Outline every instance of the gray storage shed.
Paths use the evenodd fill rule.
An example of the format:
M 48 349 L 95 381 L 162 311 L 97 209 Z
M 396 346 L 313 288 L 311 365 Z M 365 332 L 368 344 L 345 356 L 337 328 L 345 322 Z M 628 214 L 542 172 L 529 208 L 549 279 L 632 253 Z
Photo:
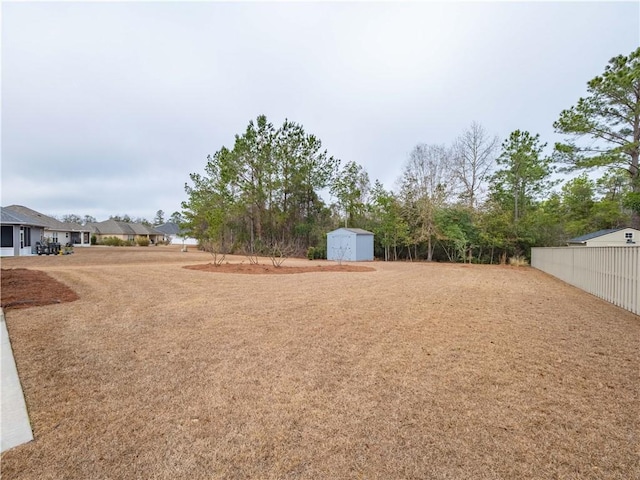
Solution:
M 370 261 L 374 260 L 374 233 L 365 230 L 356 228 L 340 228 L 327 234 L 327 259 L 337 261 Z

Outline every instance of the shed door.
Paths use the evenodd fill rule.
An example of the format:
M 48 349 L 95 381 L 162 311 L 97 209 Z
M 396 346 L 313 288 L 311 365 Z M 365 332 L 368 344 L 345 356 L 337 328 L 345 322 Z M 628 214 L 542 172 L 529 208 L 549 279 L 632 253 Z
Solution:
M 332 245 L 332 258 L 336 260 L 348 260 L 351 258 L 350 237 L 349 235 L 334 235 Z

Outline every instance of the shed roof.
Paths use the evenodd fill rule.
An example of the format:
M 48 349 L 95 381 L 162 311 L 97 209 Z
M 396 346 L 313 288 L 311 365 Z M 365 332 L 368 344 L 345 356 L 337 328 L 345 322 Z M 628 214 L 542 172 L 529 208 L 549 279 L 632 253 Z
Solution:
M 568 240 L 568 243 L 584 243 L 589 240 L 620 231 L 625 229 L 625 227 L 620 228 L 610 229 L 605 229 L 590 233 L 577 237 Z
M 329 233 L 333 233 L 339 231 L 346 231 L 357 234 L 364 235 L 374 235 L 373 232 L 367 231 L 363 229 L 357 228 L 351 228 L 344 227 L 337 229 Z

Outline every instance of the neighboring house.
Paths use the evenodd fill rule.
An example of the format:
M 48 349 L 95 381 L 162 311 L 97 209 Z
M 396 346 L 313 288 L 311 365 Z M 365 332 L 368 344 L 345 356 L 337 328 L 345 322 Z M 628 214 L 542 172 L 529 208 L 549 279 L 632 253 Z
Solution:
M 4 207 L 0 207 L 0 217 L 1 239 L 0 256 L 16 256 L 31 255 L 35 253 L 35 243 L 43 240 L 45 225 L 36 219 L 29 217 L 8 209 Z
M 327 234 L 327 259 L 338 261 L 370 261 L 374 260 L 374 233 L 365 230 L 354 228 L 340 228 Z
M 631 246 L 640 245 L 640 230 L 632 228 L 619 228 L 613 229 L 601 230 L 568 240 L 568 246 L 584 246 L 588 247 L 599 246 Z
M 186 233 L 181 231 L 179 227 L 176 223 L 172 222 L 168 222 L 161 225 L 155 227 L 155 229 L 159 231 L 164 233 L 165 237 L 165 242 L 169 241 L 171 245 L 198 245 L 198 240 L 194 238 L 188 237 Z
M 62 245 L 71 244 L 75 246 L 90 246 L 90 231 L 88 227 L 76 223 L 68 222 L 62 222 L 52 217 L 48 216 L 29 208 L 19 205 L 12 205 L 4 208 L 10 211 L 32 219 L 40 224 L 44 225 L 44 231 L 43 238 L 37 241 L 59 243 Z
M 140 237 L 145 237 L 149 239 L 151 244 L 156 244 L 164 240 L 164 233 L 159 231 L 152 227 L 139 223 L 117 221 L 112 219 L 106 221 L 87 224 L 93 234 L 98 242 L 108 237 L 115 237 L 125 241 L 134 241 Z

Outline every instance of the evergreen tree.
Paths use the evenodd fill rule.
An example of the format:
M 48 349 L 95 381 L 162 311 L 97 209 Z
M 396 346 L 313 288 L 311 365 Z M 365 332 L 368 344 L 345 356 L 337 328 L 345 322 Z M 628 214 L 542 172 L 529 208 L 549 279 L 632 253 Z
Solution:
M 576 105 L 562 111 L 554 126 L 557 132 L 570 135 L 568 142 L 556 144 L 556 156 L 558 160 L 567 164 L 572 168 L 585 169 L 604 167 L 613 172 L 623 171 L 629 180 L 631 189 L 625 196 L 625 205 L 632 210 L 631 225 L 636 228 L 640 227 L 640 47 L 627 56 L 620 55 L 611 59 L 604 72 L 587 83 L 588 96 L 579 99 Z M 575 141 L 586 136 L 589 141 L 579 144 Z

